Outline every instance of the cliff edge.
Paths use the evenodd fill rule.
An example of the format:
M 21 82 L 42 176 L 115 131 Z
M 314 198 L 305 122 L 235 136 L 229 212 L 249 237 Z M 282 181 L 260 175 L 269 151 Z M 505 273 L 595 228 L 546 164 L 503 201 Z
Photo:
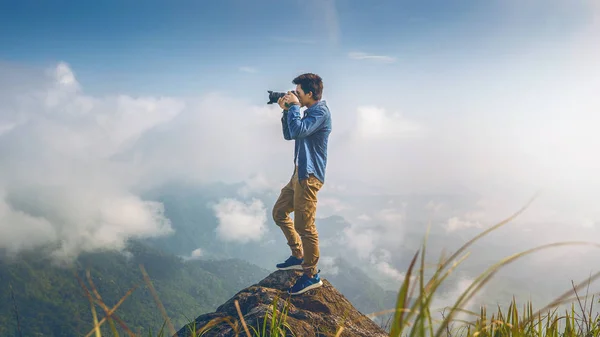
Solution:
M 192 337 L 191 329 L 195 329 L 199 333 L 202 329 L 211 326 L 210 330 L 202 335 L 208 337 L 247 337 L 234 301 L 238 301 L 240 311 L 252 337 L 255 336 L 251 327 L 258 330 L 259 324 L 261 330 L 266 314 L 268 332 L 273 310 L 273 304 L 277 298 L 277 307 L 276 318 L 280 317 L 287 305 L 287 313 L 286 322 L 295 337 L 313 337 L 334 336 L 341 326 L 343 330 L 339 336 L 346 337 L 383 337 L 387 336 L 386 332 L 370 319 L 359 311 L 337 290 L 326 279 L 322 279 L 323 286 L 297 296 L 291 296 L 287 294 L 287 290 L 301 274 L 295 271 L 275 271 L 258 283 L 242 290 L 216 309 L 213 313 L 204 314 L 196 318 L 194 322 L 183 327 L 177 332 L 176 337 Z M 285 336 L 293 336 L 288 331 Z

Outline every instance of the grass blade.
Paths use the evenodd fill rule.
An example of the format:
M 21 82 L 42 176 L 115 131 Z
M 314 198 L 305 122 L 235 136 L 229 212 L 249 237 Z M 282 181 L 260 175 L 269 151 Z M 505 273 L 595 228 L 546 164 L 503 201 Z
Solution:
M 172 324 L 170 319 L 167 314 L 165 309 L 160 300 L 144 267 L 141 263 L 139 266 L 143 275 L 145 281 L 158 307 L 163 317 L 167 323 L 167 325 L 172 336 L 176 334 L 176 332 Z
M 400 289 L 399 293 L 397 297 L 396 309 L 393 322 L 391 328 L 390 337 L 399 337 L 404 327 L 404 310 L 407 306 L 407 296 L 410 282 L 410 278 L 419 253 L 417 250 L 410 264 L 404 280 Z
M 467 289 L 467 290 L 462 293 L 457 300 L 454 307 L 462 307 L 463 303 L 467 301 L 471 298 L 503 267 L 513 262 L 519 258 L 540 250 L 555 247 L 569 245 L 589 245 L 597 247 L 600 247 L 600 244 L 577 241 L 571 242 L 561 242 L 548 244 L 536 247 L 510 256 L 493 265 L 477 277 Z M 450 313 L 444 320 L 444 325 L 448 323 L 456 312 L 452 309 Z M 442 327 L 439 328 L 435 336 L 440 337 L 443 332 Z
M 241 311 L 238 300 L 236 299 L 234 302 L 236 309 L 242 323 L 244 329 L 247 335 L 247 337 L 252 337 L 249 331 Z

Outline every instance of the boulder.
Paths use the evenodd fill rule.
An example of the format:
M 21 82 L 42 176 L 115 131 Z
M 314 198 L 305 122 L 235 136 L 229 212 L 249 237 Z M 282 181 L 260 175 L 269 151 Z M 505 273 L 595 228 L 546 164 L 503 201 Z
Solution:
M 243 289 L 226 302 L 217 308 L 215 312 L 202 315 L 196 318 L 194 322 L 181 328 L 175 336 L 180 337 L 190 337 L 193 327 L 198 332 L 205 328 L 211 327 L 203 336 L 209 337 L 247 337 L 235 303 L 238 302 L 240 311 L 252 337 L 255 336 L 251 327 L 262 330 L 265 315 L 267 315 L 267 332 L 269 328 L 274 307 L 278 307 L 274 315 L 278 320 L 287 309 L 287 316 L 285 321 L 293 333 L 286 332 L 286 336 L 313 337 L 335 336 L 341 326 L 343 329 L 339 337 L 386 337 L 387 333 L 368 317 L 361 313 L 337 290 L 326 279 L 322 279 L 323 286 L 300 295 L 291 296 L 286 292 L 301 274 L 296 271 L 275 271 L 258 283 Z

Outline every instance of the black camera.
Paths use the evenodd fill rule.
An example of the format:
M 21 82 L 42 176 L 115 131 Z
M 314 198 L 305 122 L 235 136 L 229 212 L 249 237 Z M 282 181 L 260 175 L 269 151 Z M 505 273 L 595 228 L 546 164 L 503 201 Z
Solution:
M 277 103 L 279 99 L 287 94 L 287 92 L 276 92 L 268 90 L 269 96 L 269 102 L 268 100 L 267 104 L 272 104 Z M 296 91 L 291 91 L 292 93 L 298 97 L 298 95 Z M 288 106 L 286 104 L 286 107 L 290 107 Z

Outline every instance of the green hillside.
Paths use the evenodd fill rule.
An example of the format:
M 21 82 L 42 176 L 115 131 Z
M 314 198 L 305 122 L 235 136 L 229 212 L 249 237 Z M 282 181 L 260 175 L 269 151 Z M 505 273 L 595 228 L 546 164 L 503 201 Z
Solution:
M 86 254 L 79 258 L 76 265 L 68 268 L 54 266 L 40 255 L 30 254 L 10 262 L 6 261 L 0 262 L 0 336 L 17 336 L 17 322 L 10 290 L 11 284 L 18 311 L 23 336 L 78 336 L 87 334 L 92 326 L 92 317 L 89 303 L 74 273 L 78 274 L 88 287 L 85 271 L 89 267 L 92 279 L 105 303 L 111 307 L 135 285 L 139 286 L 116 311 L 119 317 L 135 332 L 157 331 L 164 320 L 144 280 L 139 264 L 143 264 L 175 328 L 182 326 L 197 315 L 212 311 L 242 288 L 262 279 L 268 272 L 246 262 L 232 259 L 215 262 L 198 260 L 185 262 L 176 256 L 163 253 L 138 244 L 131 244 L 130 256 L 114 252 Z M 101 308 L 97 307 L 99 319 L 104 317 Z

